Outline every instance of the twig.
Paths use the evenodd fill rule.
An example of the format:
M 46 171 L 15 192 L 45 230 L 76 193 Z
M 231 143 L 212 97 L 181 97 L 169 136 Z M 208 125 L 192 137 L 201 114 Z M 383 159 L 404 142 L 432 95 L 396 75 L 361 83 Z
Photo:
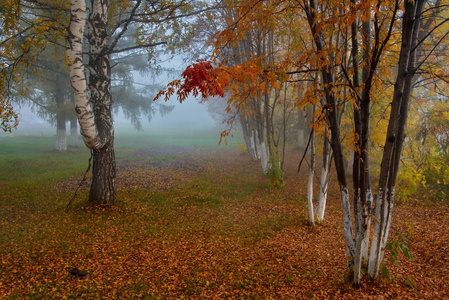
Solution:
M 86 172 L 85 172 L 83 177 L 75 191 L 73 196 L 67 205 L 65 210 L 67 213 L 70 206 L 73 202 L 77 196 L 80 188 L 84 183 L 87 179 L 86 177 L 91 168 L 91 162 L 93 158 L 93 150 L 91 150 L 91 155 L 89 159 L 88 166 Z
M 297 172 L 299 172 L 303 161 L 305 158 L 309 147 L 311 142 L 312 137 L 314 130 L 313 128 L 312 128 L 309 136 L 307 145 L 303 155 L 300 161 Z

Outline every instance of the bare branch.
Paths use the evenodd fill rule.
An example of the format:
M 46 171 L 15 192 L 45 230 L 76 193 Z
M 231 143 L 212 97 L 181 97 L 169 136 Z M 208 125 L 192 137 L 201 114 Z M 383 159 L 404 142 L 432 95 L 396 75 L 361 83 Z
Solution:
M 167 44 L 167 42 L 163 41 L 165 42 L 159 42 L 151 44 L 142 45 L 138 45 L 121 49 L 115 50 L 110 51 L 109 54 L 120 53 L 133 50 L 140 49 L 149 48 L 154 47 L 160 45 Z

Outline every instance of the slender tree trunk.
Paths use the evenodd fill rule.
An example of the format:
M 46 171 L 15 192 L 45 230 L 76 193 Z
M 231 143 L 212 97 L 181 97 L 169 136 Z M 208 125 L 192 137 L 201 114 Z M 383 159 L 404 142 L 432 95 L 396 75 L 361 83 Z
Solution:
M 249 155 L 252 160 L 256 160 L 260 158 L 258 154 L 258 153 L 255 141 L 255 134 L 253 129 L 252 128 L 251 119 L 250 117 L 246 117 L 246 118 L 241 115 L 239 118 L 245 143 L 246 148 Z
M 345 239 L 347 250 L 347 257 L 353 259 L 348 259 L 348 268 L 349 270 L 353 269 L 353 261 L 355 250 L 355 243 L 353 235 L 352 215 L 351 211 L 350 200 L 346 175 L 345 163 L 341 141 L 337 102 L 334 93 L 327 88 L 324 90 L 326 103 L 330 107 L 327 111 L 327 116 L 329 127 L 331 131 L 331 145 L 334 156 L 335 169 L 336 169 L 342 203 L 343 213 L 343 234 Z M 317 28 L 316 15 L 317 10 L 315 1 L 311 0 L 306 3 L 305 4 L 304 8 L 306 12 L 308 21 L 317 51 L 319 52 L 323 51 L 323 38 Z M 324 86 L 329 86 L 333 85 L 335 81 L 332 73 L 328 66 L 321 70 L 321 80 Z
M 78 134 L 77 119 L 75 114 L 71 114 L 70 117 L 70 146 L 73 147 L 78 147 Z
M 269 170 L 270 167 L 269 162 L 269 156 L 267 147 L 263 141 L 261 144 L 260 142 L 260 147 L 259 147 L 261 163 L 263 174 L 267 174 Z
M 324 221 L 325 210 L 326 206 L 328 189 L 329 179 L 329 175 L 331 166 L 332 158 L 332 150 L 330 146 L 330 139 L 326 136 L 324 136 L 323 153 L 323 162 L 321 174 L 319 195 L 316 212 L 316 216 L 319 223 Z
M 315 168 L 315 133 L 312 133 L 311 137 L 310 146 L 310 160 L 309 171 L 307 189 L 307 207 L 309 219 L 309 224 L 314 227 L 315 223 L 314 205 L 313 202 L 313 183 Z M 315 107 L 314 105 L 313 111 L 315 111 Z
M 360 60 L 358 40 L 358 24 L 357 20 L 352 23 L 351 28 L 351 32 L 352 50 L 351 55 L 354 72 L 353 79 L 354 94 L 358 93 L 361 87 L 359 69 L 359 65 L 362 65 L 362 78 L 363 86 L 361 95 L 355 96 L 355 104 L 353 108 L 354 122 L 354 128 L 356 139 L 354 147 L 353 175 L 354 197 L 355 247 L 353 278 L 354 284 L 357 288 L 360 284 L 362 273 L 361 271 L 364 264 L 364 255 L 366 255 L 368 240 L 368 219 L 371 211 L 372 197 L 370 178 L 369 158 L 370 118 L 370 97 L 371 83 L 370 76 L 372 71 L 370 68 L 373 61 L 370 56 L 371 43 L 370 20 L 363 21 L 362 28 L 362 39 L 363 43 L 362 56 Z M 356 1 L 351 1 L 354 5 Z
M 93 150 L 92 182 L 89 197 L 89 201 L 98 204 L 113 204 L 115 201 L 116 195 L 115 197 L 116 185 L 115 181 L 116 175 L 116 168 L 113 138 L 105 146 L 98 150 Z
M 65 94 L 62 88 L 64 85 L 62 76 L 57 76 L 55 83 L 55 91 L 56 113 L 56 134 L 55 149 L 59 151 L 67 151 L 67 146 L 66 125 L 66 115 L 64 109 L 65 100 L 64 95 Z
M 81 132 L 84 142 L 89 149 L 99 149 L 105 144 L 98 132 L 92 105 L 89 98 L 87 87 L 87 80 L 83 58 L 83 42 L 86 23 L 86 7 L 85 0 L 72 0 L 71 5 L 71 18 L 68 30 L 67 39 L 68 46 L 67 53 L 69 61 L 69 66 L 71 83 L 75 99 L 75 110 L 80 124 Z
M 394 203 L 395 188 L 400 158 L 402 151 L 403 142 L 405 137 L 405 130 L 408 113 L 413 78 L 416 72 L 415 65 L 417 39 L 421 22 L 421 15 L 425 4 L 425 0 L 419 0 L 412 2 L 406 1 L 403 19 L 403 29 L 400 55 L 397 75 L 391 108 L 390 116 L 385 145 L 382 160 L 377 192 L 375 216 L 377 221 L 374 227 L 374 232 L 376 236 L 371 245 L 368 270 L 370 277 L 377 278 L 380 272 L 380 267 L 384 257 L 390 228 Z
M 310 113 L 306 110 L 305 112 L 303 109 L 299 109 L 298 112 L 298 145 L 300 149 L 301 150 L 305 150 L 307 144 L 307 140 L 310 134 L 310 130 L 309 126 L 310 122 L 309 116 L 310 118 Z
M 284 86 L 283 91 L 284 91 L 283 100 L 282 122 L 282 155 L 280 163 L 280 167 L 282 172 L 284 172 L 285 155 L 286 151 L 287 135 L 287 124 L 288 120 L 287 111 L 287 86 Z
M 115 182 L 116 174 L 116 168 L 114 146 L 114 132 L 112 114 L 111 77 L 110 58 L 107 52 L 109 39 L 107 32 L 108 18 L 107 12 L 108 0 L 93 0 L 89 17 L 88 28 L 89 28 L 88 37 L 90 47 L 89 64 L 90 75 L 89 80 L 89 86 L 96 124 L 99 130 L 99 134 L 105 142 L 100 149 L 93 149 L 93 177 L 90 194 L 89 201 L 100 204 L 111 204 L 115 202 L 116 198 L 116 186 Z
M 241 116 L 240 115 L 239 120 L 241 126 L 243 137 L 247 151 L 251 159 L 255 159 L 253 157 L 253 153 L 250 142 L 250 136 L 247 123 L 243 116 Z

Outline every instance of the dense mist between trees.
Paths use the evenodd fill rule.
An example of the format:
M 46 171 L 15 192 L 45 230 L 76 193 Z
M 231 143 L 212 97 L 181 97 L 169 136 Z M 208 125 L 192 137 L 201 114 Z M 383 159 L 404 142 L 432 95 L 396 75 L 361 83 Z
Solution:
M 227 124 L 221 124 L 213 119 L 208 113 L 206 104 L 199 103 L 194 97 L 182 103 L 171 101 L 167 102 L 168 105 L 174 105 L 174 110 L 163 116 L 156 114 L 149 120 L 144 116 L 142 116 L 142 133 L 164 131 L 176 132 L 193 131 L 199 131 L 207 129 L 216 130 L 219 138 L 219 132 L 227 128 Z M 55 135 L 56 129 L 48 120 L 37 115 L 30 106 L 23 105 L 20 110 L 20 122 L 18 127 L 13 130 L 13 135 L 25 135 L 25 134 L 37 136 L 41 133 L 45 135 Z M 116 125 L 115 131 L 117 135 L 128 132 L 138 133 L 139 132 L 124 115 L 120 108 L 114 115 L 114 121 Z M 10 136 L 10 134 L 1 132 L 2 136 Z

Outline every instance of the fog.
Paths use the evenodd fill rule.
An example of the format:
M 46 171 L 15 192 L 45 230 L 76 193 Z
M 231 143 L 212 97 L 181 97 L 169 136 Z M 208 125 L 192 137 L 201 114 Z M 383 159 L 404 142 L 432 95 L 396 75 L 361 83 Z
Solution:
M 117 135 L 130 132 L 147 134 L 155 132 L 198 131 L 211 130 L 216 131 L 218 138 L 220 132 L 227 129 L 227 125 L 215 121 L 207 111 L 207 103 L 200 103 L 198 98 L 190 97 L 182 103 L 177 102 L 176 96 L 164 103 L 163 98 L 153 103 L 153 99 L 156 93 L 171 81 L 179 78 L 181 72 L 187 65 L 189 60 L 180 57 L 162 57 L 157 69 L 152 69 L 148 63 L 143 60 L 140 70 L 133 69 L 130 64 L 118 64 L 112 70 L 112 83 L 114 107 L 113 112 L 115 131 Z M 19 126 L 13 129 L 13 135 L 35 135 L 56 136 L 56 129 L 54 113 L 42 114 L 42 107 L 55 102 L 51 93 L 41 97 L 44 105 L 31 105 L 32 101 L 23 98 L 22 105 L 16 104 L 15 109 L 19 116 Z M 158 109 L 160 103 L 174 107 L 172 111 L 162 116 Z M 70 132 L 70 123 L 66 122 L 67 136 Z M 139 121 L 140 131 L 136 130 L 136 117 Z M 66 88 L 66 96 L 71 92 L 69 83 Z M 40 94 L 43 85 L 39 85 L 35 90 Z M 9 136 L 9 133 L 0 132 L 0 136 Z
M 207 105 L 204 103 L 199 103 L 198 100 L 192 97 L 181 103 L 177 102 L 176 99 L 171 99 L 165 103 L 168 105 L 173 105 L 174 107 L 173 111 L 164 116 L 156 113 L 149 122 L 146 116 L 142 116 L 142 129 L 144 132 L 153 131 L 183 131 L 190 130 L 192 131 L 210 129 L 216 127 L 217 123 L 211 117 L 207 111 Z M 114 116 L 116 132 L 119 133 L 124 131 L 135 130 L 130 121 L 126 119 L 123 113 L 120 112 Z M 155 103 L 164 102 L 159 100 Z
M 157 76 L 151 75 L 144 75 L 132 71 L 133 87 L 138 88 L 145 86 L 150 92 L 146 91 L 144 94 L 134 95 L 127 94 L 126 90 L 120 95 L 115 97 L 121 99 L 114 99 L 113 93 L 114 106 L 113 111 L 115 130 L 116 134 L 133 132 L 137 133 L 138 131 L 124 112 L 124 106 L 128 100 L 131 102 L 131 107 L 134 111 L 130 114 L 139 119 L 141 125 L 140 132 L 146 133 L 153 132 L 194 131 L 215 130 L 218 132 L 225 129 L 225 125 L 217 123 L 210 115 L 207 110 L 207 103 L 199 103 L 199 99 L 191 97 L 180 104 L 174 95 L 167 103 L 161 99 L 155 102 L 152 101 L 156 93 L 170 81 L 179 76 L 171 71 L 171 75 L 163 72 Z M 42 117 L 37 113 L 39 106 L 32 107 L 29 100 L 24 104 L 14 107 L 19 114 L 19 126 L 12 131 L 16 135 L 56 135 L 56 128 L 50 120 L 51 116 L 46 117 Z M 157 108 L 159 104 L 163 104 L 174 107 L 172 111 L 163 116 L 159 113 Z M 154 109 L 154 113 L 148 112 L 148 104 L 152 104 L 150 111 Z M 69 121 L 66 126 L 69 135 Z M 9 133 L 0 133 L 0 135 L 7 136 Z M 125 89 L 131 85 L 125 86 Z
M 38 116 L 30 106 L 26 105 L 22 105 L 20 106 L 16 106 L 15 109 L 19 116 L 19 125 L 12 130 L 13 134 L 18 135 L 28 134 L 31 135 L 36 135 L 40 134 L 47 135 L 55 134 L 56 128 L 51 125 L 50 122 Z M 0 135 L 8 135 L 10 134 L 0 131 Z
M 164 116 L 156 113 L 149 122 L 147 116 L 141 115 L 142 132 L 146 133 L 156 131 L 199 131 L 213 129 L 219 129 L 220 124 L 213 120 L 207 111 L 207 104 L 203 103 L 199 103 L 197 99 L 192 97 L 181 103 L 177 102 L 175 98 L 166 102 L 167 105 L 174 105 L 174 110 Z M 33 135 L 54 135 L 56 131 L 55 127 L 51 125 L 49 120 L 45 120 L 37 115 L 30 106 L 25 105 L 16 108 L 19 114 L 19 126 L 13 130 L 13 134 L 20 135 L 26 134 Z M 118 113 L 114 113 L 115 130 L 117 134 L 133 131 L 137 132 L 130 120 L 126 119 L 120 108 Z M 69 130 L 69 124 L 67 124 L 67 130 Z M 6 132 L 2 135 L 9 135 Z

